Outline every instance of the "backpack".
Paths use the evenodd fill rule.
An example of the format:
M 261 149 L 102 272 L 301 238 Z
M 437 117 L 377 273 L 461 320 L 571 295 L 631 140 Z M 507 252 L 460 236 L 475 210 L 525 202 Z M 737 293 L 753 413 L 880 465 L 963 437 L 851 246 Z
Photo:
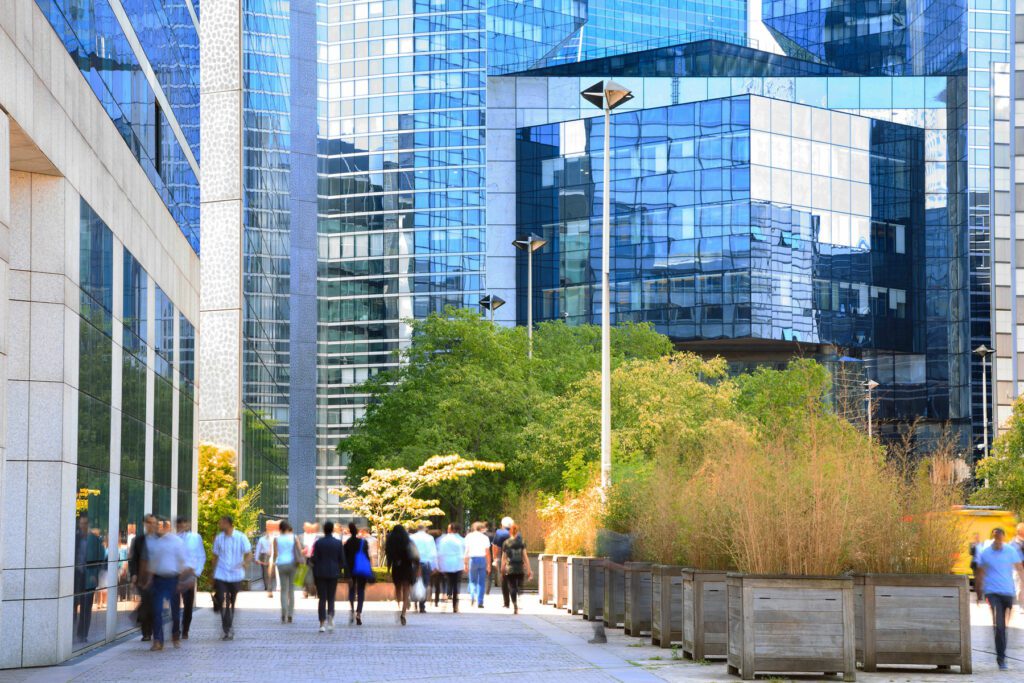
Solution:
M 507 574 L 520 574 L 524 573 L 524 560 L 525 544 L 520 536 L 507 540 L 503 545 L 503 551 L 507 559 Z

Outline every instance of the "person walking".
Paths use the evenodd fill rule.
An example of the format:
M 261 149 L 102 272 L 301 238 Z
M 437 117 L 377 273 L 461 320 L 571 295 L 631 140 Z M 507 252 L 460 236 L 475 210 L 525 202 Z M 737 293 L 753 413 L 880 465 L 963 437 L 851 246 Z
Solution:
M 255 551 L 256 562 L 260 566 L 264 587 L 267 592 L 267 597 L 272 599 L 276 575 L 275 568 L 276 564 L 273 552 L 274 539 L 275 535 L 272 530 L 271 525 L 271 520 L 266 521 L 264 534 L 258 539 Z
M 445 577 L 439 566 L 439 561 L 435 561 L 434 570 L 431 575 L 428 587 L 428 601 L 432 593 L 434 606 L 438 607 L 440 603 L 441 597 L 446 581 Z M 442 532 L 437 529 L 431 529 L 427 532 L 431 537 L 433 541 L 435 549 L 435 558 L 438 539 L 442 536 Z
M 143 525 L 143 533 L 137 535 L 131 540 L 128 556 L 128 565 L 131 584 L 139 594 L 139 604 L 136 610 L 136 618 L 141 630 L 143 643 L 151 640 L 153 629 L 153 611 L 152 607 L 153 597 L 150 582 L 148 578 L 148 566 L 147 537 L 156 535 L 156 517 L 151 513 L 144 516 Z
M 214 600 L 221 605 L 221 615 L 223 635 L 221 640 L 233 640 L 234 636 L 233 628 L 236 598 L 252 557 L 252 546 L 244 534 L 234 529 L 233 519 L 225 514 L 219 521 L 220 532 L 215 539 L 212 547 L 213 559 L 213 575 L 216 595 Z
M 99 581 L 100 568 L 105 564 L 105 552 L 100 538 L 89 529 L 89 517 L 85 512 L 78 517 L 75 538 L 75 558 L 74 581 L 75 596 L 73 605 L 74 613 L 74 639 L 76 643 L 85 643 L 88 639 L 90 629 L 94 598 Z
M 158 518 L 157 534 L 147 541 L 150 564 L 150 572 L 154 600 L 153 605 L 153 636 L 152 651 L 164 650 L 164 640 L 163 615 L 165 602 L 170 604 L 172 641 L 175 648 L 180 647 L 180 605 L 177 592 L 180 579 L 191 576 L 191 569 L 188 565 L 184 542 L 173 532 L 168 518 Z
M 1014 537 L 1010 544 L 1014 546 L 1023 559 L 1024 557 L 1024 521 L 1017 524 Z M 1024 581 L 1015 574 L 1015 583 L 1018 609 L 1024 612 Z
M 502 582 L 503 594 L 506 589 L 515 614 L 518 614 L 518 606 L 517 599 L 522 589 L 524 577 L 528 581 L 533 578 L 525 543 L 519 532 L 518 526 L 513 522 L 508 530 L 510 536 L 503 543 L 501 555 L 502 561 L 500 568 L 503 578 Z
M 282 520 L 279 527 L 280 531 L 279 535 L 273 539 L 273 557 L 275 558 L 276 570 L 280 583 L 281 623 L 292 623 L 294 612 L 294 579 L 297 567 L 305 561 L 299 539 L 294 533 L 291 524 L 286 520 Z
M 453 613 L 458 613 L 458 599 L 460 584 L 464 566 L 466 551 L 465 541 L 459 533 L 461 529 L 458 524 L 452 523 L 447 527 L 447 533 L 438 538 L 436 543 L 437 547 L 438 568 L 445 578 L 447 593 L 452 602 Z
M 320 526 L 317 522 L 309 523 L 308 522 L 303 524 L 303 531 L 301 542 L 304 554 L 308 564 L 312 565 L 311 559 L 313 548 L 315 543 L 322 535 L 320 532 Z M 315 597 L 315 577 L 311 570 L 306 573 L 306 578 L 303 585 L 303 594 L 304 598 Z
M 349 624 L 354 621 L 356 625 L 362 625 L 361 615 L 364 603 L 367 582 L 372 576 L 372 564 L 369 551 L 369 545 L 364 537 L 357 532 L 356 525 L 350 522 L 348 526 L 349 534 L 344 544 L 345 562 L 349 580 L 349 590 L 348 595 L 350 606 Z
M 429 587 L 430 580 L 433 574 L 437 569 L 437 549 L 434 537 L 429 534 L 424 523 L 417 526 L 417 532 L 410 537 L 416 546 L 419 559 L 420 572 L 425 588 Z M 418 603 L 418 609 L 420 613 L 426 613 L 426 604 L 429 591 L 424 590 L 424 599 Z
M 510 538 L 510 529 L 514 522 L 511 517 L 507 516 L 501 520 L 501 526 L 494 534 L 491 547 L 493 576 L 496 583 L 500 582 L 500 586 L 502 591 L 503 605 L 506 609 L 510 606 L 510 601 L 509 588 L 506 576 L 501 569 L 502 555 L 502 550 L 504 542 Z
M 180 601 L 182 605 L 180 631 L 182 640 L 188 640 L 194 608 L 197 584 L 205 566 L 206 558 L 205 550 L 201 536 L 197 533 L 191 531 L 190 522 L 186 517 L 180 516 L 176 519 L 177 534 L 185 547 L 186 563 L 191 572 L 180 584 L 178 594 L 175 599 Z
M 471 603 L 475 602 L 478 608 L 483 608 L 487 582 L 490 572 L 491 540 L 483 531 L 484 526 L 482 522 L 474 522 L 471 533 L 467 534 L 465 541 L 465 548 L 464 569 L 468 573 L 470 598 Z
M 341 541 L 333 536 L 334 525 L 332 521 L 326 521 L 323 525 L 323 531 L 324 535 L 315 542 L 311 557 L 318 600 L 319 632 L 323 633 L 325 629 L 334 632 L 335 600 L 338 580 L 345 562 L 343 549 Z
M 993 531 L 993 540 L 991 544 L 978 551 L 975 575 L 975 588 L 979 596 L 984 595 L 992 610 L 997 663 L 1000 670 L 1007 670 L 1006 655 L 1007 636 L 1006 631 L 1006 622 L 1013 605 L 1015 593 L 1014 576 L 1024 579 L 1024 559 L 1014 545 L 1005 542 L 1005 530 L 996 527 Z
M 418 552 L 405 527 L 400 524 L 395 526 L 387 536 L 385 542 L 385 556 L 386 564 L 391 572 L 397 601 L 400 609 L 398 614 L 400 623 L 404 626 L 407 622 L 406 615 L 410 605 L 410 598 L 411 588 L 417 577 L 418 569 Z

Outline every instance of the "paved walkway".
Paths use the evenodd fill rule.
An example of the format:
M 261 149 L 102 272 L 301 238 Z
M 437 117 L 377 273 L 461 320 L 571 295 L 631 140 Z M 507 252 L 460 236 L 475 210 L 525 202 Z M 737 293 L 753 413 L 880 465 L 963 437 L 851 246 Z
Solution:
M 234 642 L 219 641 L 219 618 L 209 608 L 209 598 L 199 597 L 202 610 L 195 615 L 191 638 L 181 649 L 152 653 L 136 637 L 104 648 L 57 667 L 0 672 L 1 683 L 37 683 L 147 681 L 211 681 L 217 683 L 265 681 L 309 681 L 358 682 L 413 681 L 431 683 L 474 680 L 590 683 L 599 681 L 703 683 L 740 680 L 726 675 L 724 663 L 698 664 L 675 659 L 672 651 L 651 647 L 649 640 L 625 637 L 620 629 L 608 631 L 609 644 L 600 646 L 586 644 L 593 627 L 590 623 L 538 603 L 535 596 L 524 596 L 525 610 L 516 618 L 500 608 L 500 595 L 491 594 L 487 609 L 466 608 L 463 612 L 410 615 L 406 628 L 395 623 L 393 604 L 368 603 L 363 627 L 347 626 L 347 614 L 339 603 L 340 627 L 332 634 L 316 633 L 316 601 L 299 599 L 295 624 L 280 625 L 277 599 L 271 600 L 262 593 L 241 593 Z M 997 672 L 991 652 L 991 628 L 986 608 L 975 607 L 975 676 L 910 669 L 872 674 L 858 673 L 858 680 L 870 683 L 918 681 L 950 683 L 1024 681 L 1024 616 L 1016 615 L 1011 635 L 1012 672 Z

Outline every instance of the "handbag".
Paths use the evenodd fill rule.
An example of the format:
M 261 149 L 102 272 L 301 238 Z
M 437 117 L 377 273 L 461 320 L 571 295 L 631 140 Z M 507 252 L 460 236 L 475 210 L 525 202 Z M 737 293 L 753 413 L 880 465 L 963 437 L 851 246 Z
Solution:
M 422 578 L 418 577 L 412 588 L 410 598 L 413 603 L 422 602 L 426 600 L 427 593 Z
M 353 563 L 352 576 L 362 578 L 371 578 L 373 574 L 369 559 L 364 551 L 365 540 L 361 540 L 359 548 L 357 552 Z
M 304 586 L 308 570 L 308 565 L 304 563 L 297 565 L 293 582 L 294 586 L 300 588 Z

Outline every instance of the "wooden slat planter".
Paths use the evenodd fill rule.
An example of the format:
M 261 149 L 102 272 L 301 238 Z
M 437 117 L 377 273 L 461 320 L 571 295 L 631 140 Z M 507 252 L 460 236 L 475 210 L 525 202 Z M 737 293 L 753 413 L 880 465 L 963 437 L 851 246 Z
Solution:
M 583 562 L 584 558 L 577 556 L 568 557 L 567 582 L 568 580 L 566 609 L 569 613 L 575 615 L 581 613 L 583 608 L 584 594 L 584 566 Z
M 602 619 L 605 627 L 620 628 L 624 626 L 625 572 L 624 565 L 614 563 L 606 560 L 604 568 L 604 594 Z
M 553 603 L 556 608 L 560 609 L 564 609 L 567 603 L 568 581 L 568 556 L 564 555 L 556 555 L 555 559 L 554 598 Z
M 625 568 L 624 627 L 626 635 L 637 637 L 650 633 L 652 617 L 652 563 L 644 562 L 626 562 Z
M 726 658 L 727 654 L 728 638 L 726 572 L 684 569 L 681 574 L 682 588 L 681 595 L 683 655 L 697 661 Z
M 651 635 L 652 644 L 666 649 L 682 641 L 682 598 L 682 566 L 654 564 L 652 568 L 652 612 Z
M 942 575 L 915 575 L 867 574 L 854 576 L 854 597 L 856 621 L 856 658 L 865 671 L 875 671 L 878 665 L 933 665 L 943 668 L 958 666 L 961 674 L 972 674 L 970 619 L 970 587 L 966 576 Z
M 603 618 L 605 563 L 604 558 L 587 557 L 582 559 L 583 569 L 583 617 L 589 621 L 595 621 Z
M 852 578 L 826 577 L 790 577 L 729 574 L 727 578 L 728 604 L 728 672 L 749 681 L 761 673 L 842 673 L 845 681 L 855 681 L 855 632 Z
M 540 567 L 538 588 L 540 604 L 550 604 L 553 596 L 553 555 L 549 554 L 540 554 L 539 559 Z

